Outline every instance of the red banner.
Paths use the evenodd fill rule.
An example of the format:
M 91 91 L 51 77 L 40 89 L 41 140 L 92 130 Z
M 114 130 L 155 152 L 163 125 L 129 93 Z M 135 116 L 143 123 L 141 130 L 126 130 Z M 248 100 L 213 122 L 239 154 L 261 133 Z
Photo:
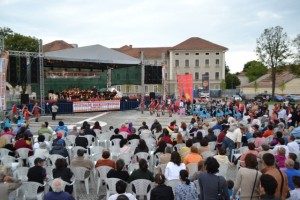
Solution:
M 192 102 L 193 100 L 193 78 L 192 74 L 186 74 L 182 75 L 177 75 L 178 91 L 179 95 L 181 100 L 184 100 Z

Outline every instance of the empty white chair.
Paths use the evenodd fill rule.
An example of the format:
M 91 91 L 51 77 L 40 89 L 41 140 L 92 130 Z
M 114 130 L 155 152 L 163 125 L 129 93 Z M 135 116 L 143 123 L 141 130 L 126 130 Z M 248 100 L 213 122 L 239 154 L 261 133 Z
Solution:
M 134 170 L 139 169 L 139 164 L 137 163 L 132 163 L 128 165 L 128 173 L 131 174 Z
M 208 159 L 207 158 L 215 155 L 215 153 L 210 151 L 204 151 L 206 152 L 202 152 L 201 154 L 204 160 Z
M 38 193 L 38 188 L 44 186 L 45 186 L 45 184 L 43 185 L 39 183 L 35 182 L 23 182 L 21 188 L 22 186 L 23 194 L 23 200 L 30 199 L 35 199 L 42 200 L 44 195 L 44 192 L 42 192 Z
M 190 178 L 192 176 L 193 176 L 194 173 L 198 171 L 198 163 L 188 163 L 190 164 L 186 164 L 188 165 L 186 166 L 188 170 Z
M 86 193 L 89 194 L 89 179 L 90 175 L 86 177 L 85 178 L 86 171 L 90 171 L 86 168 L 82 167 L 75 167 L 71 168 L 71 169 L 74 174 L 74 179 L 76 184 L 77 181 L 84 181 L 86 190 Z M 74 190 L 76 190 L 75 186 L 74 185 Z
M 107 132 L 105 132 L 96 136 L 99 138 L 97 138 L 98 142 L 99 145 L 103 144 L 104 148 L 106 148 L 107 150 L 108 145 L 111 135 L 111 133 Z
M 120 143 L 121 139 L 120 138 L 116 138 L 112 140 L 111 141 L 111 147 L 114 146 L 116 146 L 120 148 Z
M 67 139 L 65 140 L 67 144 L 69 142 L 71 146 L 75 146 L 75 144 L 76 136 L 74 135 L 69 135 L 65 138 Z
M 104 149 L 102 146 L 92 146 L 90 147 L 91 155 L 96 154 L 102 154 L 102 153 Z
M 20 162 L 22 166 L 23 163 L 23 159 L 26 160 L 26 166 L 28 163 L 28 155 L 31 150 L 27 148 L 20 148 L 16 150 L 17 153 L 19 157 L 19 164 Z
M 3 148 L 0 148 L 0 155 L 1 157 L 6 156 L 8 156 L 11 151 L 7 149 Z
M 140 159 L 146 159 L 144 160 L 149 161 L 150 157 L 150 154 L 145 152 L 139 152 L 135 154 L 135 155 L 137 159 L 138 162 L 139 160 Z
M 34 160 L 38 157 L 34 156 L 30 156 L 29 158 L 28 156 L 28 161 L 29 167 L 33 167 L 35 165 L 34 162 Z
M 67 158 L 62 156 L 58 154 L 52 154 L 52 156 L 51 154 L 49 158 L 52 164 L 52 166 L 55 166 L 55 163 L 57 159 L 65 159 L 68 164 L 68 159 Z
M 152 182 L 146 179 L 138 179 L 131 182 L 131 184 L 133 193 L 135 197 L 138 196 L 146 196 L 148 200 L 150 200 L 150 193 L 152 186 Z
M 107 174 L 112 168 L 108 166 L 101 166 L 96 168 L 96 172 L 98 173 L 97 190 L 97 195 L 99 192 L 99 191 L 101 184 L 102 181 L 105 181 L 106 177 L 107 179 Z
M 211 151 L 215 151 L 216 146 L 216 142 L 214 141 L 210 141 L 212 142 L 208 142 L 208 144 L 210 147 Z
M 84 135 L 84 137 L 86 137 L 88 141 L 88 146 L 92 146 L 93 142 L 94 140 L 95 142 L 95 137 L 92 135 Z
M 131 163 L 133 155 L 132 153 L 123 153 L 119 155 L 119 159 L 123 159 L 125 163 L 125 165 L 129 165 Z
M 29 169 L 29 167 L 18 167 L 14 172 L 13 176 L 18 179 L 19 179 L 23 182 L 28 180 L 27 174 Z
M 172 189 L 175 196 L 175 190 L 178 184 L 179 185 L 180 184 L 180 180 L 178 179 L 174 179 L 172 180 L 166 181 L 166 185 L 172 187 Z

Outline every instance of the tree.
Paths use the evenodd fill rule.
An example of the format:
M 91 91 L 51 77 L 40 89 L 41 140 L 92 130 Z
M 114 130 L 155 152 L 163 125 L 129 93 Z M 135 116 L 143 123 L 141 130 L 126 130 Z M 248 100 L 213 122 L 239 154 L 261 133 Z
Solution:
M 28 36 L 24 36 L 20 34 L 16 33 L 12 34 L 10 34 L 6 36 L 5 41 L 5 49 L 18 51 L 37 52 L 38 52 L 39 48 L 39 44 L 37 39 L 33 37 Z
M 286 88 L 286 85 L 284 81 L 281 81 L 280 85 L 279 83 L 279 88 L 281 91 L 283 96 L 283 92 Z
M 229 73 L 227 75 L 226 73 L 225 79 L 226 85 L 226 89 L 236 89 L 236 86 L 239 86 L 241 82 L 240 81 L 238 77 L 237 76 L 237 75 Z
M 0 27 L 0 36 L 3 36 L 4 38 L 8 36 L 9 35 L 13 34 L 13 32 L 10 28 L 6 27 L 2 27 L 4 28 Z
M 253 60 L 248 62 L 244 65 L 244 69 L 243 70 L 248 78 L 249 78 L 250 83 L 251 82 L 257 79 L 263 75 L 267 74 L 268 70 L 268 69 L 262 62 Z
M 294 58 L 295 63 L 298 64 L 300 63 L 300 34 L 296 35 L 298 36 L 293 40 L 293 45 L 296 49 L 297 52 L 295 53 Z
M 276 74 L 277 69 L 279 66 L 283 66 L 285 64 L 285 60 L 287 60 L 291 55 L 289 47 L 290 46 L 290 42 L 286 33 L 283 33 L 283 28 L 279 26 L 276 26 L 265 30 L 257 40 L 257 43 L 256 52 L 259 58 L 264 65 L 271 68 L 272 90 L 272 99 L 274 99 L 275 90 Z
M 253 88 L 254 86 L 255 96 L 256 94 L 258 89 L 258 85 L 257 81 L 254 81 L 254 83 Z

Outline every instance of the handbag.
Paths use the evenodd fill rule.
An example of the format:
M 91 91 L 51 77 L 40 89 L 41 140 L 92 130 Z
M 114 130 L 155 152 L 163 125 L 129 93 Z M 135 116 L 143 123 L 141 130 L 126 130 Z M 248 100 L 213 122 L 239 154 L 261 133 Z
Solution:
M 258 172 L 258 170 L 256 170 L 256 175 L 255 179 L 252 190 L 251 197 L 250 199 L 252 200 L 254 190 L 256 183 Z

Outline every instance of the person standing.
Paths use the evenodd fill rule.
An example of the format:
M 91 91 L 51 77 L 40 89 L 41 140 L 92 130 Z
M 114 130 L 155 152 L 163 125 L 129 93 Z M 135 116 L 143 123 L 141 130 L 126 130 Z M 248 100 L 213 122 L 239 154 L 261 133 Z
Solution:
M 56 104 L 57 103 L 53 103 L 51 107 L 52 116 L 52 120 L 56 120 L 56 115 L 59 108 L 58 107 Z
M 36 102 L 32 109 L 32 112 L 35 117 L 35 122 L 38 122 L 40 115 L 40 110 L 42 110 L 42 108 L 38 106 L 38 102 L 37 104 Z

